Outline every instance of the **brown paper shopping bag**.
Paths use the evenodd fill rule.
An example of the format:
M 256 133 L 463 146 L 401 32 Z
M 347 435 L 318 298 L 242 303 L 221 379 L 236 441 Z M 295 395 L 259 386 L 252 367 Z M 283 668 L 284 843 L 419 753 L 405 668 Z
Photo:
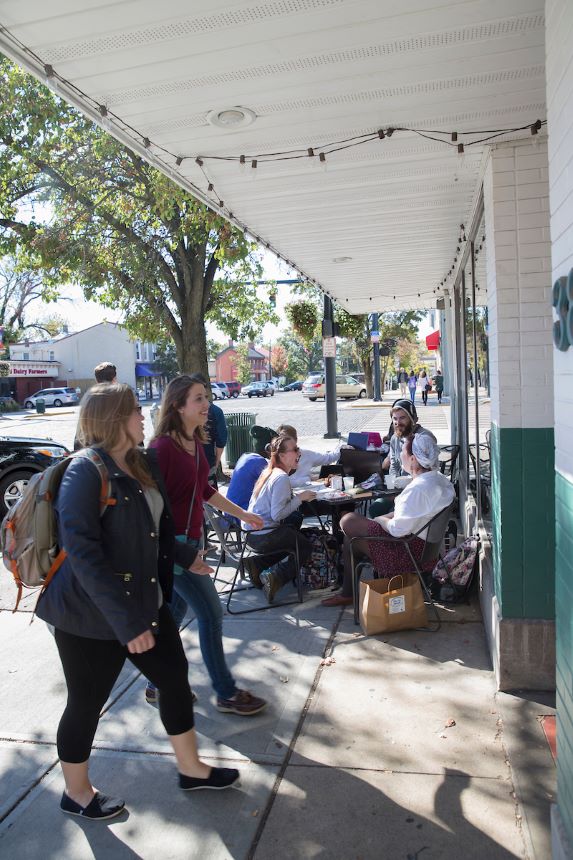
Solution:
M 377 579 L 360 582 L 360 621 L 363 632 L 367 635 L 424 627 L 428 625 L 426 610 L 421 587 L 417 575 L 412 572 L 395 576 L 390 579 Z

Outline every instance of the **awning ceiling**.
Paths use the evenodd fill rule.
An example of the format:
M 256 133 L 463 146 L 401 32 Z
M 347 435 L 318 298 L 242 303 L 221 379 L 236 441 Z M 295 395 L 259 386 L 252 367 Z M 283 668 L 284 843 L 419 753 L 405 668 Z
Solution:
M 484 146 L 471 146 L 458 156 L 457 147 L 400 130 L 380 140 L 376 130 L 397 127 L 465 132 L 520 127 L 545 117 L 543 0 L 470 0 L 438 3 L 427 0 L 226 0 L 102 2 L 98 0 L 0 0 L 0 48 L 42 78 L 46 63 L 87 96 L 74 95 L 64 82 L 59 91 L 96 119 L 98 103 L 120 118 L 112 121 L 113 132 L 202 198 L 223 209 L 291 262 L 352 312 L 435 305 L 434 290 L 452 266 L 460 224 L 467 224 L 479 182 Z M 249 126 L 220 128 L 210 123 L 208 114 L 239 106 L 255 113 Z M 373 133 L 373 140 L 334 152 L 334 143 Z M 268 161 L 268 154 L 297 149 L 302 157 Z M 319 152 L 326 152 L 326 171 L 321 170 Z M 246 155 L 245 168 L 235 160 Z M 531 136 L 528 129 L 514 136 Z

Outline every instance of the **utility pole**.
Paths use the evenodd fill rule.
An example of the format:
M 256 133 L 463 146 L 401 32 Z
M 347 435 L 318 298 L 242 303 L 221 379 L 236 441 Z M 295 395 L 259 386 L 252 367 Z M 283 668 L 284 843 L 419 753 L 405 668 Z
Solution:
M 325 375 L 325 396 L 327 427 L 327 431 L 324 438 L 339 438 L 337 419 L 336 388 L 336 357 L 324 355 L 325 339 L 330 339 L 330 342 L 334 341 L 335 334 L 332 301 L 325 293 L 324 298 L 324 316 L 322 326 L 323 348 L 323 356 Z

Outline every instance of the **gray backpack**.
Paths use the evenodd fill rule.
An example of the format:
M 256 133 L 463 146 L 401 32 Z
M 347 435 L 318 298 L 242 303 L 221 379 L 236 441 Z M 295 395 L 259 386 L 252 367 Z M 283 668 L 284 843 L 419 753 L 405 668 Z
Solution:
M 40 597 L 67 556 L 65 549 L 59 546 L 57 525 L 54 504 L 64 473 L 73 458 L 78 457 L 89 459 L 97 469 L 101 477 L 100 517 L 109 505 L 115 504 L 115 499 L 110 497 L 110 483 L 107 468 L 96 450 L 87 448 L 73 454 L 32 477 L 25 488 L 21 498 L 7 513 L 2 521 L 0 536 L 4 565 L 12 574 L 18 590 L 15 606 L 13 612 L 17 611 L 22 595 L 23 588 L 41 588 Z

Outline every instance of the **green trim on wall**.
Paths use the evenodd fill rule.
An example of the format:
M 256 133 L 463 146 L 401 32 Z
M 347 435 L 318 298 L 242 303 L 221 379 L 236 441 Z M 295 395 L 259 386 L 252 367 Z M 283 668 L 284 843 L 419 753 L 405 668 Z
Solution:
M 553 619 L 555 615 L 555 483 L 554 458 L 554 428 L 529 429 L 519 428 L 501 428 L 493 422 L 491 428 L 491 473 L 494 583 L 503 618 L 530 618 Z
M 556 644 L 557 670 L 557 743 L 558 747 L 557 766 L 558 796 L 559 811 L 570 842 L 573 846 L 573 484 L 557 472 L 556 477 Z

